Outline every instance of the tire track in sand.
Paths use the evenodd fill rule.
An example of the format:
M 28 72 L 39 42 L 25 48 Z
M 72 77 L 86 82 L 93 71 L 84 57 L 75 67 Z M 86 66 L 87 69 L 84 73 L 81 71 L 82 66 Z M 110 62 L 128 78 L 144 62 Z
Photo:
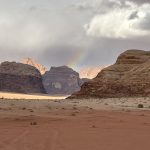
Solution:
M 2 148 L 4 150 L 11 150 L 12 149 L 12 145 L 20 140 L 24 137 L 29 133 L 29 129 L 23 132 L 23 133 L 11 140 L 9 140 L 5 142 L 2 143 L 1 141 L 0 146 L 0 150 Z

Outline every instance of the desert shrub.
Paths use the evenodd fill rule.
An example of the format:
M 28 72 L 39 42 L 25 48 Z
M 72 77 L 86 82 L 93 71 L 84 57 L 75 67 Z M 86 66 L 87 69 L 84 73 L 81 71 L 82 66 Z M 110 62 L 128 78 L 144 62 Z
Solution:
M 31 122 L 30 125 L 37 125 L 37 122 Z
M 96 128 L 96 126 L 94 125 L 92 125 L 92 128 Z
M 22 110 L 26 110 L 26 107 L 23 107 Z
M 76 116 L 76 114 L 74 113 L 72 113 L 71 116 Z
M 52 107 L 51 106 L 47 106 L 48 109 L 52 109 Z
M 144 108 L 143 104 L 138 104 L 138 108 Z
M 75 107 L 71 108 L 74 110 L 77 110 L 77 108 Z

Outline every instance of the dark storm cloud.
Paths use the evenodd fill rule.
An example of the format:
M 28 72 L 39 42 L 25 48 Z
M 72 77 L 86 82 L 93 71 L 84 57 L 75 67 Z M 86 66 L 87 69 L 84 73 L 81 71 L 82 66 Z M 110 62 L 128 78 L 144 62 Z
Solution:
M 145 36 L 143 40 L 143 37 L 138 38 L 122 39 L 100 38 L 102 39 L 96 38 L 91 45 L 87 50 L 88 50 L 87 55 L 85 58 L 84 62 L 86 62 L 86 64 L 83 63 L 82 65 L 83 67 L 92 66 L 104 66 L 109 65 L 113 63 L 115 63 L 116 59 L 117 59 L 118 55 L 126 50 L 131 49 L 149 50 L 150 50 L 149 41 L 149 37 L 147 37 Z M 92 51 L 90 50 L 93 49 Z
M 85 12 L 83 11 L 88 12 L 92 14 L 99 13 L 106 13 L 107 11 L 119 6 L 122 6 L 123 4 L 123 2 L 119 1 L 113 1 L 105 0 L 95 1 L 97 0 L 91 1 L 92 0 L 87 0 L 85 1 L 84 1 L 72 4 L 71 6 L 70 4 L 70 8 L 76 9 L 78 11 Z
M 119 7 L 120 8 L 125 8 L 130 7 L 130 2 L 134 3 L 138 5 L 141 5 L 147 3 L 149 4 L 150 2 L 149 0 L 98 0 L 100 1 L 95 0 L 91 1 L 92 0 L 86 0 L 81 2 L 75 3 L 69 6 L 71 7 L 78 10 L 79 11 L 87 11 L 93 13 L 91 14 L 98 13 L 106 13 L 111 10 Z
M 37 58 L 36 53 L 32 51 L 33 52 L 28 52 L 24 50 L 25 51 L 18 51 L 15 49 L 13 49 L 9 50 L 11 49 L 6 49 L 0 48 L 0 52 L 1 54 L 0 58 L 0 62 L 7 61 L 15 61 L 20 62 L 22 59 L 23 58 L 31 56 L 36 59 Z
M 138 13 L 138 11 L 136 11 L 130 14 L 132 15 L 129 16 L 129 20 L 136 19 L 134 18 L 139 18 Z
M 69 64 L 71 60 L 77 52 L 78 53 L 81 49 L 81 48 L 74 45 L 57 45 L 50 47 L 42 51 L 41 56 L 40 54 L 38 59 L 40 60 L 41 58 L 41 63 L 42 61 L 44 65 L 45 63 L 49 69 L 50 66 L 48 65 L 51 64 L 51 66 L 56 66 L 69 65 L 68 62 Z
M 150 1 L 148 0 L 128 0 L 134 2 L 138 4 L 149 3 L 150 3 Z
M 144 30 L 150 31 L 150 13 L 147 13 L 149 14 L 145 14 L 147 15 L 142 19 L 138 25 L 138 27 Z

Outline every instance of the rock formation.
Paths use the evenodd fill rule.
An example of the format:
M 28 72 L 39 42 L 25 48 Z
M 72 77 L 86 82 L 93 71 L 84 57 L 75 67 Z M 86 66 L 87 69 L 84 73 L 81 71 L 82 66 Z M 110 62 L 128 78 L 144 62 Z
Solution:
M 71 96 L 68 98 L 89 98 L 93 97 L 98 98 L 106 98 L 127 97 L 141 97 L 150 96 L 150 51 L 134 50 L 127 50 L 127 51 L 121 54 L 118 58 L 115 64 L 102 70 L 91 82 L 88 82 L 82 85 L 81 89 L 79 92 L 75 93 Z
M 89 82 L 93 79 L 84 78 L 80 79 L 84 82 L 82 83 Z
M 41 74 L 44 74 L 45 73 L 47 69 L 42 65 L 38 63 L 34 60 L 31 58 L 26 58 L 22 60 L 21 63 L 26 64 L 33 66 L 39 70 Z
M 80 86 L 84 83 L 83 82 L 79 77 L 79 74 L 75 71 L 73 69 L 69 68 L 66 66 L 63 66 L 59 67 L 51 67 L 50 71 L 47 71 L 43 76 L 43 83 L 45 88 L 47 92 L 47 93 L 52 94 L 61 94 L 65 95 L 68 94 L 68 95 L 80 90 Z
M 103 68 L 101 67 L 93 67 L 89 68 L 82 68 L 79 72 L 80 78 L 84 78 L 91 79 L 95 78 L 98 74 Z
M 32 66 L 19 63 L 13 62 L 4 62 L 0 64 L 0 91 L 14 92 L 21 93 L 45 93 L 45 91 L 42 82 L 42 78 L 40 73 L 36 68 Z

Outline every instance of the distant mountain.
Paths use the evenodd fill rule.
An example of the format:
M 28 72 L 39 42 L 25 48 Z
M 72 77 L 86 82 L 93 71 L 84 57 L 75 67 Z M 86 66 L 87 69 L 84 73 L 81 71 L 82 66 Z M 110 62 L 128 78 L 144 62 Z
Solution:
M 33 66 L 39 70 L 41 74 L 44 74 L 45 73 L 47 69 L 42 65 L 36 62 L 34 59 L 30 58 L 23 58 L 25 59 L 21 60 L 21 63 L 26 64 Z
M 98 98 L 107 98 L 128 97 L 143 97 L 150 96 L 150 51 L 134 50 L 127 50 L 119 56 L 115 64 L 104 69 L 97 75 L 97 77 L 90 81 L 82 85 L 81 89 L 79 92 L 75 93 L 70 97 L 69 98 Z
M 100 67 L 90 67 L 92 68 L 89 67 L 87 68 L 83 68 L 79 71 L 80 77 L 80 78 L 84 78 L 91 79 L 95 78 L 99 72 L 104 68 Z
M 20 63 L 12 62 L 4 62 L 0 64 L 0 91 L 14 92 L 19 93 L 46 93 L 42 83 L 42 77 L 40 73 L 35 67 L 28 65 Z
M 52 94 L 61 94 L 65 95 L 67 94 L 71 94 L 80 90 L 80 86 L 84 83 L 83 82 L 79 77 L 79 73 L 78 73 L 72 69 L 66 66 L 61 66 L 59 67 L 53 67 L 43 75 L 43 83 L 45 88 L 47 92 L 47 93 Z

